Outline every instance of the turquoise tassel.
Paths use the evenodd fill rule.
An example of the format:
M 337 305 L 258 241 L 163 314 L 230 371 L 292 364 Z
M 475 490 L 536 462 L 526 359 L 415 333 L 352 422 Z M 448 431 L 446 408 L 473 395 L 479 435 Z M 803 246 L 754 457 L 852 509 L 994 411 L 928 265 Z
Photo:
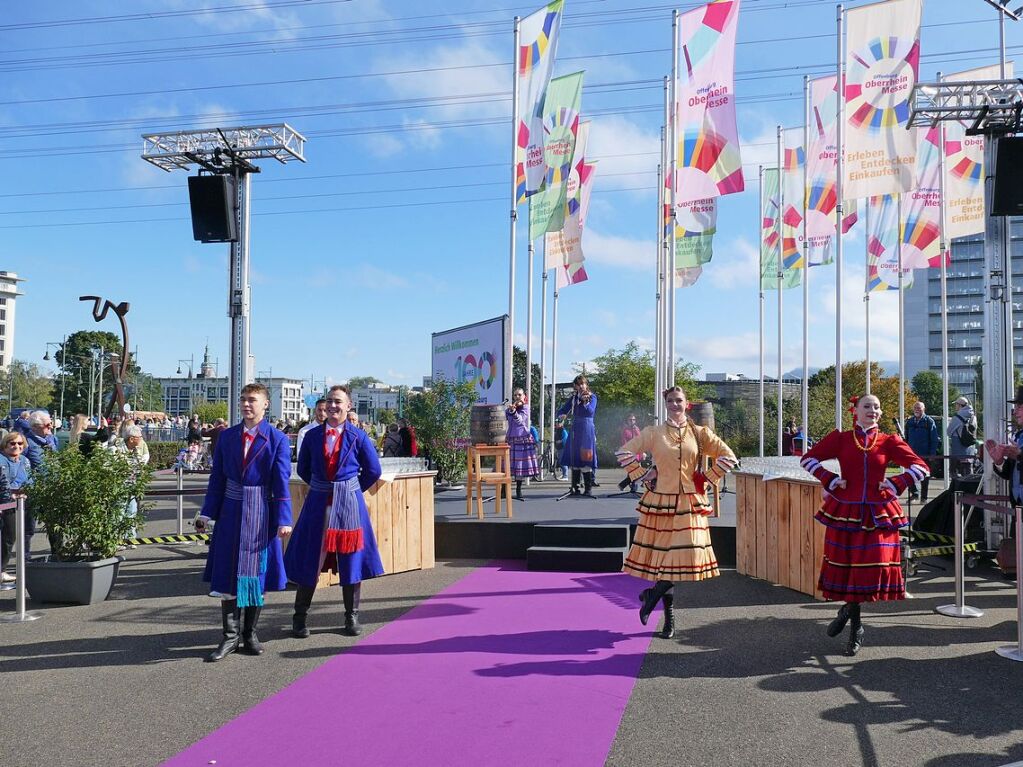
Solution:
M 259 578 L 253 577 L 238 577 L 237 596 L 237 605 L 239 608 L 252 607 L 261 607 L 264 603 L 262 590 Z

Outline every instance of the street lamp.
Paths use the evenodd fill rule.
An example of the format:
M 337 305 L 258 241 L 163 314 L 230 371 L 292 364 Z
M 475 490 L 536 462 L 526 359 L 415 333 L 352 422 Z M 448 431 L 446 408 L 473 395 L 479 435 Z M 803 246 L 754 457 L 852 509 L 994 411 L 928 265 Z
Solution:
M 268 370 L 260 371 L 257 375 L 257 381 L 261 378 L 265 379 L 269 397 L 270 403 L 268 420 L 271 420 L 275 417 L 273 413 L 273 378 L 272 367 Z M 281 418 L 283 418 L 283 397 L 282 395 L 281 408 Z
M 194 355 L 190 355 L 189 358 L 178 360 L 177 374 L 182 375 L 182 364 L 186 364 L 188 367 L 188 377 L 189 381 L 188 390 L 188 415 L 191 416 L 193 403 L 192 395 L 193 396 L 191 379 L 194 377 Z
M 65 383 L 64 362 L 64 350 L 68 336 L 65 335 L 61 343 L 51 342 L 47 342 L 43 360 L 46 361 L 50 360 L 49 349 L 52 345 L 60 349 L 60 359 L 59 363 L 61 380 L 60 395 L 60 404 L 58 417 L 63 425 L 64 421 L 63 416 Z

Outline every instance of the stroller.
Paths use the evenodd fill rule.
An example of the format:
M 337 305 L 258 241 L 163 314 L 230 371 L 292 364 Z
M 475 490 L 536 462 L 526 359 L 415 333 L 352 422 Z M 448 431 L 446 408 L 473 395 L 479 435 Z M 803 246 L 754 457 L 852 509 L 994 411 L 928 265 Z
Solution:
M 955 493 L 977 494 L 983 475 L 973 474 L 952 479 L 950 486 L 924 505 L 908 530 L 902 531 L 905 567 L 908 575 L 915 575 L 921 559 L 934 556 L 955 556 L 954 538 L 957 515 Z M 964 539 L 965 565 L 970 568 L 976 567 L 983 556 L 989 556 L 981 548 L 984 541 L 983 514 L 974 514 L 974 508 L 966 507 Z

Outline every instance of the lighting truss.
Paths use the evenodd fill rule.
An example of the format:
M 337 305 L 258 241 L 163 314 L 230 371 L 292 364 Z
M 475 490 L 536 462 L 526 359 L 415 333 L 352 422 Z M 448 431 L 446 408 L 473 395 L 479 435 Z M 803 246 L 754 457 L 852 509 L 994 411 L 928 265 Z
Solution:
M 194 166 L 221 173 L 238 166 L 248 172 L 258 171 L 251 161 L 259 159 L 274 159 L 283 164 L 295 160 L 306 162 L 303 154 L 305 138 L 286 123 L 281 124 L 207 129 L 147 134 L 142 136 L 144 142 L 142 159 L 168 172 L 177 169 L 187 170 Z
M 930 127 L 941 121 L 956 120 L 971 124 L 966 133 L 971 135 L 1016 133 L 1020 130 L 1023 107 L 1023 79 L 1003 80 L 917 83 L 913 91 L 909 127 Z

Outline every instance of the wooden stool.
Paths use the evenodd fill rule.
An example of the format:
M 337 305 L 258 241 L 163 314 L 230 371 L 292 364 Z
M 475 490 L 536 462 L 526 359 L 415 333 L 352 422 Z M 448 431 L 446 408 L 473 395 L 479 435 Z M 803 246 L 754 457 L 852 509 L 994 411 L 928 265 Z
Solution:
M 512 480 L 510 458 L 510 448 L 508 444 L 490 445 L 471 445 L 467 452 L 467 516 L 472 514 L 474 493 L 476 509 L 479 520 L 484 518 L 482 499 L 484 485 L 493 485 L 495 493 L 495 512 L 500 515 L 501 497 L 503 491 L 509 520 L 512 516 Z M 493 457 L 495 461 L 494 471 L 481 471 L 481 459 L 485 457 Z

